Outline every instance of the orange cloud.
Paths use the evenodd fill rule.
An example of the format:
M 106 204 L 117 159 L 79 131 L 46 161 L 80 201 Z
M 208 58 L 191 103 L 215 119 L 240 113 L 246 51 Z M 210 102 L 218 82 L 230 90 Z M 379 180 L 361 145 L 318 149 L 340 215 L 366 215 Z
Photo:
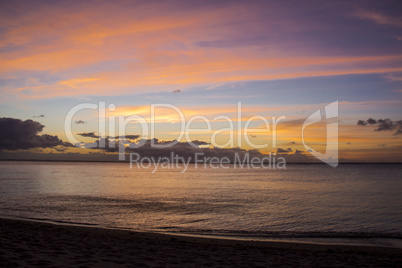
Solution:
M 220 39 L 223 33 L 228 40 L 239 38 L 239 31 L 233 25 L 249 21 L 247 26 L 257 30 L 263 26 L 255 22 L 253 10 L 246 10 L 240 5 L 234 4 L 226 7 L 204 8 L 197 10 L 177 10 L 165 2 L 152 5 L 146 4 L 124 8 L 124 4 L 114 5 L 101 1 L 96 9 L 89 5 L 82 5 L 79 10 L 69 7 L 43 6 L 13 20 L 3 20 L 6 29 L 0 47 L 4 48 L 16 46 L 23 48 L 0 53 L 0 75 L 4 78 L 18 78 L 21 71 L 43 71 L 61 78 L 46 84 L 33 83 L 29 79 L 24 87 L 15 88 L 9 87 L 1 93 L 24 98 L 43 98 L 80 95 L 134 94 L 139 92 L 156 91 L 170 91 L 172 86 L 186 87 L 252 80 L 268 80 L 320 76 L 372 73 L 388 73 L 402 70 L 401 63 L 402 55 L 356 56 L 325 57 L 316 54 L 314 50 L 303 46 L 290 52 L 279 49 L 277 45 L 256 44 L 251 47 L 235 46 L 224 47 L 199 45 L 204 41 Z M 303 27 L 300 23 L 283 21 L 273 17 L 271 26 L 268 20 L 264 26 L 268 35 L 277 31 L 272 25 L 280 25 L 291 32 Z M 279 42 L 273 37 L 273 42 Z

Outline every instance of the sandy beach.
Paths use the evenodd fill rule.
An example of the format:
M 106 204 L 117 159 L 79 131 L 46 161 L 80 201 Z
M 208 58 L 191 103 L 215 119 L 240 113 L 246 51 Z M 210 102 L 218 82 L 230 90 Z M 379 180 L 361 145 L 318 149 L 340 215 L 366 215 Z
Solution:
M 314 266 L 331 267 L 355 267 L 359 266 L 382 267 L 394 267 L 401 266 L 402 260 L 402 250 L 376 247 L 324 245 L 275 242 L 239 241 L 235 240 L 178 236 L 152 233 L 146 233 L 78 226 L 65 225 L 8 219 L 0 219 L 0 263 L 5 267 L 208 267 L 264 267 L 271 266 L 310 267 Z

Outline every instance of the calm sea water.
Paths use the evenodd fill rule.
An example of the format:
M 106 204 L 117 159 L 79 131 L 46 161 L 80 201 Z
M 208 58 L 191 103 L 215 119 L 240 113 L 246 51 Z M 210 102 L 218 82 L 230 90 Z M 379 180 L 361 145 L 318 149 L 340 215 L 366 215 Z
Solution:
M 73 163 L 51 162 L 16 162 L 2 161 L 0 165 L 0 216 L 47 220 L 57 222 L 92 224 L 104 227 L 121 228 L 145 231 L 177 232 L 189 234 L 214 235 L 250 238 L 307 239 L 363 239 L 396 245 L 402 240 L 402 164 L 348 164 L 334 168 L 319 164 L 304 165 L 300 164 L 288 165 L 285 170 L 271 169 L 249 169 L 231 168 L 227 169 L 197 168 L 192 164 L 184 174 L 180 169 L 159 169 L 155 174 L 149 169 L 130 168 L 128 163 Z

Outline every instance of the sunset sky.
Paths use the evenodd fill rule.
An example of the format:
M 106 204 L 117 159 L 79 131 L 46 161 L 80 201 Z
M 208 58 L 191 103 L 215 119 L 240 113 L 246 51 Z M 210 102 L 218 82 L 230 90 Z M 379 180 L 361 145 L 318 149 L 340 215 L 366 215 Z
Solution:
M 339 101 L 339 157 L 346 161 L 402 161 L 402 24 L 402 2 L 398 1 L 0 1 L 0 117 L 36 121 L 45 126 L 37 135 L 54 134 L 67 143 L 63 121 L 71 108 L 82 103 L 98 104 L 103 101 L 116 106 L 115 111 L 108 111 L 107 115 L 139 115 L 149 120 L 150 104 L 171 104 L 181 109 L 187 120 L 195 115 L 201 115 L 211 120 L 214 130 L 228 126 L 225 121 L 214 117 L 225 115 L 237 122 L 237 105 L 241 101 L 242 110 L 241 123 L 243 127 L 248 118 L 258 115 L 267 118 L 286 116 L 278 125 L 276 147 L 272 142 L 272 132 L 263 129 L 262 121 L 256 120 L 249 125 L 256 130 L 248 135 L 254 144 L 270 144 L 259 150 L 263 153 L 278 152 L 291 148 L 292 153 L 309 154 L 301 141 L 301 128 L 307 117 L 328 104 Z M 3 147 L 2 158 L 19 155 L 36 157 L 41 154 L 88 154 L 89 149 L 70 147 L 5 147 L 9 139 L 3 135 L 1 143 Z M 95 140 L 77 133 L 99 133 L 98 124 L 106 118 L 98 118 L 96 111 L 88 109 L 75 114 L 72 127 L 76 139 L 88 143 Z M 177 114 L 172 110 L 158 109 L 156 113 L 156 139 L 173 140 L 177 138 L 180 127 Z M 311 147 L 322 152 L 325 141 L 325 124 L 312 125 L 305 134 Z M 190 139 L 211 142 L 211 132 L 193 131 Z M 139 124 L 129 124 L 126 130 L 127 135 L 141 135 Z M 228 132 L 222 132 L 215 138 L 221 146 L 228 141 Z M 192 126 L 202 128 L 205 124 L 196 120 Z M 243 142 L 241 148 L 254 149 Z

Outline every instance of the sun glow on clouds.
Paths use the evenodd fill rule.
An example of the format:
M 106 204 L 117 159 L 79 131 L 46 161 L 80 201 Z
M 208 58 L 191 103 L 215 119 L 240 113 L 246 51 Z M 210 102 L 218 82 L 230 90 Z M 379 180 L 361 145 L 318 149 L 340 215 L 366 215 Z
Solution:
M 130 94 L 153 91 L 168 91 L 173 87 L 190 87 L 196 85 L 208 85 L 237 81 L 287 79 L 291 78 L 353 74 L 401 72 L 402 55 L 388 52 L 378 55 L 368 55 L 362 56 L 348 55 L 347 51 L 338 56 L 328 56 L 309 47 L 312 41 L 299 36 L 298 32 L 309 31 L 309 26 L 320 32 L 325 30 L 297 17 L 293 21 L 286 17 L 280 17 L 273 12 L 258 11 L 259 6 L 251 7 L 239 3 L 220 5 L 201 5 L 197 10 L 185 5 L 179 9 L 173 3 L 141 4 L 131 5 L 123 1 L 113 5 L 107 2 L 100 2 L 95 9 L 89 4 L 82 4 L 75 8 L 63 5 L 35 5 L 29 13 L 20 14 L 10 19 L 6 15 L 2 20 L 4 32 L 0 47 L 7 53 L 1 53 L 0 73 L 2 77 L 18 77 L 18 73 L 24 71 L 26 77 L 34 77 L 38 71 L 46 73 L 51 77 L 48 82 L 34 83 L 29 78 L 22 82 L 22 86 L 10 85 L 2 90 L 2 96 L 11 94 L 23 98 L 44 98 L 65 96 Z M 283 33 L 295 36 L 286 42 L 288 49 L 281 49 Z M 264 8 L 283 9 L 280 4 L 269 4 Z M 268 12 L 270 17 L 262 17 Z
M 301 123 L 307 116 L 327 103 L 339 100 L 340 110 L 340 141 L 350 158 L 354 149 L 360 157 L 363 149 L 378 147 L 381 143 L 393 148 L 401 145 L 400 139 L 356 126 L 357 120 L 367 117 L 386 118 L 376 115 L 386 111 L 395 116 L 402 113 L 401 76 L 402 71 L 401 20 L 396 8 L 379 3 L 353 2 L 320 3 L 304 2 L 289 4 L 271 1 L 246 2 L 242 1 L 161 1 L 157 2 L 139 1 L 91 1 L 71 3 L 67 2 L 23 1 L 14 3 L 3 1 L 0 5 L 0 103 L 17 106 L 18 102 L 33 104 L 40 102 L 82 98 L 135 96 L 138 100 L 132 105 L 126 101 L 117 104 L 117 109 L 107 115 L 139 115 L 150 121 L 150 103 L 168 103 L 163 95 L 180 89 L 169 101 L 184 100 L 179 107 L 187 120 L 196 115 L 206 116 L 217 128 L 227 123 L 224 119 L 215 117 L 225 115 L 242 124 L 255 115 L 267 117 L 286 115 L 287 121 L 279 124 L 280 144 L 284 149 L 292 141 L 294 149 L 301 149 Z M 319 91 L 308 91 L 309 83 L 303 84 L 305 78 L 339 77 L 352 76 L 361 77 L 359 87 L 366 88 L 373 80 L 364 81 L 370 76 L 383 77 L 377 89 L 355 92 L 353 87 L 334 92 L 327 92 L 325 86 Z M 179 119 L 178 114 L 170 109 L 158 108 L 155 119 L 161 138 L 175 138 Z M 264 89 L 246 88 L 244 93 L 231 86 L 252 81 L 291 80 L 300 81 L 300 85 L 285 89 L 273 85 Z M 250 138 L 261 143 L 271 132 L 261 129 L 261 122 L 253 122 L 254 132 L 250 132 Z M 310 132 L 311 142 L 319 145 L 324 139 L 325 127 L 311 125 Z M 94 132 L 97 122 L 93 112 L 79 119 L 89 123 L 75 128 Z M 238 119 L 236 102 L 248 100 L 249 104 L 242 107 L 242 115 Z M 58 112 L 59 116 L 67 114 L 53 105 L 46 113 Z M 309 94 L 324 96 L 318 102 L 311 101 Z M 206 132 L 198 132 L 194 138 L 207 138 Z M 58 122 L 52 127 L 63 133 Z M 46 114 L 41 110 L 31 114 Z M 227 133 L 222 133 L 219 137 L 224 138 Z M 194 125 L 203 123 L 198 119 Z M 139 131 L 135 127 L 129 131 Z

